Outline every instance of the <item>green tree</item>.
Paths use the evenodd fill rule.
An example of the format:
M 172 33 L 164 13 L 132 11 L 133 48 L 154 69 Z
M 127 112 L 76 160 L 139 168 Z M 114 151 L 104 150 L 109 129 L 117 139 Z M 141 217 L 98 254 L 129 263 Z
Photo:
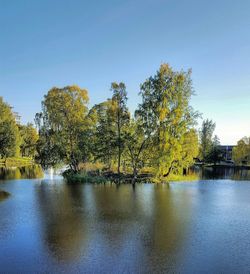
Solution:
M 63 163 L 64 157 L 63 159 L 64 156 L 61 150 L 61 145 L 57 140 L 57 133 L 50 126 L 47 113 L 43 112 L 39 113 L 36 114 L 35 118 L 35 122 L 38 128 L 39 132 L 39 137 L 36 148 L 37 152 L 37 155 L 36 160 L 45 168 L 54 167 L 58 165 L 59 164 Z
M 203 161 L 207 162 L 209 159 L 209 155 L 213 147 L 213 139 L 212 141 L 214 131 L 216 126 L 216 124 L 211 120 L 207 119 L 203 121 L 201 129 L 199 133 L 200 135 L 200 156 Z
M 195 159 L 198 155 L 199 151 L 199 146 L 198 135 L 195 129 L 191 128 L 191 129 L 187 131 L 184 135 L 184 138 L 182 146 L 182 150 L 181 167 L 183 167 L 184 170 L 186 170 L 191 166 L 194 164 L 194 157 Z
M 17 124 L 13 113 L 10 106 L 4 102 L 2 97 L 0 97 L 0 157 L 4 158 L 14 156 L 18 156 L 19 154 L 20 136 Z
M 36 150 L 37 142 L 39 137 L 37 132 L 36 130 L 31 123 L 26 124 L 28 125 L 19 125 L 19 131 L 21 136 L 21 140 L 20 151 L 22 156 L 30 157 L 34 158 L 36 154 Z
M 152 154 L 151 161 L 151 165 L 154 169 L 155 176 L 160 180 L 168 176 L 172 173 L 179 173 L 182 168 L 183 146 L 185 135 L 195 123 L 196 118 L 198 114 L 194 112 L 190 105 L 190 101 L 193 91 L 191 77 L 191 71 L 186 72 L 182 71 L 175 71 L 167 64 L 163 64 L 155 76 L 151 77 L 144 82 L 141 86 L 142 103 L 140 105 L 137 114 L 141 117 L 146 134 L 152 139 L 152 146 L 150 149 Z
M 235 163 L 240 165 L 245 164 L 249 165 L 250 163 L 250 137 L 245 137 L 243 138 L 237 142 L 237 146 L 233 148 L 233 152 L 232 156 Z
M 77 86 L 67 86 L 63 88 L 52 88 L 44 98 L 42 105 L 43 112 L 36 115 L 36 123 L 39 128 L 39 134 L 41 137 L 41 142 L 39 142 L 38 149 L 41 157 L 46 157 L 46 151 L 51 150 L 50 154 L 52 159 L 49 162 L 49 164 L 54 164 L 61 159 L 64 163 L 68 164 L 73 171 L 78 171 L 80 161 L 87 161 L 86 148 L 89 140 L 85 139 L 89 121 L 87 118 L 88 110 L 87 106 L 88 100 L 88 95 L 87 91 Z M 46 162 L 41 158 L 41 162 Z
M 125 149 L 126 159 L 128 159 L 129 163 L 129 164 L 132 168 L 133 174 L 134 179 L 136 179 L 138 173 L 141 168 L 145 166 L 145 162 L 146 163 L 148 158 L 147 157 L 146 150 L 151 148 L 150 147 L 150 138 L 146 135 L 141 122 L 143 122 L 138 119 L 131 119 L 125 130 Z
M 116 139 L 117 141 L 116 135 L 115 110 L 116 106 L 113 101 L 109 99 L 109 100 L 93 106 L 89 113 L 90 118 L 91 117 L 94 124 L 95 125 L 92 131 L 93 136 L 93 140 L 92 144 L 93 144 L 92 152 L 94 156 L 94 160 L 100 161 L 105 164 L 106 168 L 110 170 L 116 154 Z
M 219 139 L 217 135 L 216 134 L 212 140 L 212 144 L 210 149 L 206 157 L 206 161 L 212 163 L 216 164 L 217 163 L 224 159 L 223 158 L 222 152 L 220 148 L 220 143 Z
M 113 82 L 111 85 L 111 91 L 113 92 L 112 101 L 112 102 L 114 106 L 114 112 L 116 127 L 116 146 L 118 151 L 117 154 L 118 168 L 117 166 L 118 175 L 120 175 L 121 160 L 123 149 L 124 151 L 124 129 L 129 120 L 129 112 L 127 106 L 127 94 L 126 87 L 124 83 L 117 83 Z

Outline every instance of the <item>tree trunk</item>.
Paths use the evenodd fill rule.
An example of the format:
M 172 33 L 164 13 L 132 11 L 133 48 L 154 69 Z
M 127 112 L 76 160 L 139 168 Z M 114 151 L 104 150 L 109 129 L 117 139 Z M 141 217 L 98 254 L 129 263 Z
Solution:
M 164 177 L 168 177 L 170 174 L 172 170 L 173 166 L 174 163 L 179 161 L 175 160 L 173 161 L 172 162 L 167 173 L 162 176 Z
M 121 132 L 120 125 L 120 112 L 118 108 L 118 119 L 117 123 L 118 131 L 118 175 L 120 178 L 120 173 L 121 157 L 121 134 L 120 130 Z
M 121 157 L 121 153 L 120 140 L 118 142 L 118 175 L 120 178 L 120 171 Z
M 135 166 L 133 169 L 133 178 L 136 179 L 137 177 L 137 168 Z

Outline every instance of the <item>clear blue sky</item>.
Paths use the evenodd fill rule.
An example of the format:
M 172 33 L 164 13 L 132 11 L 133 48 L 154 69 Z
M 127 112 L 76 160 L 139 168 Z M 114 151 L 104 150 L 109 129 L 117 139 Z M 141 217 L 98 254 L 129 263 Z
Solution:
M 93 0 L 89 1 L 79 0 L 0 0 L 0 94 L 22 117 L 23 122 L 33 121 L 35 113 L 39 111 L 43 95 L 53 86 L 61 87 L 71 84 L 76 84 L 88 90 L 91 98 L 90 105 L 100 102 L 110 96 L 109 88 L 112 81 L 124 81 L 128 87 L 129 105 L 133 111 L 139 101 L 138 93 L 140 84 L 157 70 L 161 63 L 167 62 L 176 69 L 193 68 L 193 83 L 197 94 L 192 101 L 193 107 L 203 113 L 203 117 L 213 119 L 217 125 L 216 132 L 219 136 L 222 144 L 235 144 L 238 139 L 246 135 L 250 135 L 250 0 L 244 0 L 104 0 Z

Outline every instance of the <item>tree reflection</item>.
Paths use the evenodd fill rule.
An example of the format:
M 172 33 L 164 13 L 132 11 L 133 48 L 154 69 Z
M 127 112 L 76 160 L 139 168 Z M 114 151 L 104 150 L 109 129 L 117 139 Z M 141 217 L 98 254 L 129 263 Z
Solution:
M 223 166 L 225 167 L 219 166 L 212 166 L 210 167 L 204 167 L 197 169 L 196 170 L 196 171 L 201 179 L 206 179 L 204 180 L 211 179 L 213 180 L 218 179 L 222 179 L 241 180 L 250 180 L 250 170 L 247 168 L 241 167 L 237 167 Z
M 166 185 L 145 185 L 133 187 L 129 185 L 122 185 L 118 187 L 112 184 L 100 185 L 67 185 L 62 183 L 56 184 L 43 183 L 36 188 L 37 198 L 42 224 L 42 234 L 47 247 L 56 259 L 62 261 L 74 261 L 81 257 L 81 265 L 94 263 L 103 264 L 103 270 L 110 272 L 112 265 L 112 260 L 123 269 L 127 261 L 132 269 L 143 269 L 152 271 L 156 270 L 165 271 L 176 261 L 186 236 L 190 205 L 190 197 L 183 189 L 177 191 Z
M 43 171 L 40 165 L 30 165 L 32 166 L 16 167 L 0 167 L 0 179 L 2 180 L 21 179 L 27 179 L 42 178 L 43 176 Z
M 83 251 L 88 237 L 88 232 L 83 213 L 85 205 L 82 196 L 82 190 L 81 186 L 69 186 L 65 184 L 57 185 L 50 185 L 46 182 L 42 182 L 40 186 L 36 189 L 39 208 L 41 213 L 41 217 L 44 240 L 48 248 L 55 258 L 63 261 L 72 260 L 78 258 Z
M 153 271 L 157 270 L 162 272 L 171 270 L 174 265 L 178 265 L 179 255 L 178 255 L 182 248 L 187 234 L 187 229 L 190 207 L 190 198 L 188 194 L 179 190 L 174 192 L 170 184 L 160 184 L 154 186 L 152 194 L 153 202 L 153 209 L 152 218 L 149 220 L 146 234 L 144 241 L 145 259 L 145 268 Z
M 111 252 L 117 251 L 123 247 L 124 242 L 126 242 L 126 234 L 131 227 L 131 223 L 137 220 L 138 210 L 138 202 L 135 198 L 133 188 L 129 185 L 104 184 L 93 188 L 92 194 L 95 206 L 95 214 L 97 219 L 96 221 L 101 224 L 98 227 L 99 232 L 105 242 L 105 247 Z
M 116 254 L 115 258 L 117 263 L 124 264 L 124 254 L 126 254 L 126 258 L 134 268 L 154 271 L 157 270 L 163 271 L 168 270 L 177 259 L 187 233 L 187 226 L 189 217 L 190 203 L 190 198 L 188 194 L 182 191 L 177 191 L 175 194 L 169 185 L 152 185 L 132 188 L 134 187 L 128 185 L 117 188 L 112 185 L 100 186 L 93 188 L 93 199 L 95 200 L 98 227 L 101 238 L 105 243 L 105 252 L 112 252 Z M 133 249 L 137 252 L 133 256 Z

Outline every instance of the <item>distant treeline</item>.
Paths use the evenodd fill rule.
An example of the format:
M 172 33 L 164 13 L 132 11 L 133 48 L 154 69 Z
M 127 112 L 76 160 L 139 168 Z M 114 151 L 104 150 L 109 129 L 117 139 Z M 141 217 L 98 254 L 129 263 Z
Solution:
M 127 91 L 124 83 L 111 83 L 111 97 L 105 101 L 95 105 L 89 109 L 88 104 L 89 99 L 87 90 L 81 88 L 75 85 L 62 88 L 55 87 L 48 91 L 42 102 L 42 112 L 37 113 L 35 119 L 37 130 L 30 124 L 26 126 L 22 125 L 16 121 L 15 116 L 10 107 L 0 99 L 0 154 L 1 158 L 18 155 L 34 157 L 45 167 L 55 166 L 66 163 L 73 172 L 78 172 L 82 169 L 89 171 L 94 169 L 110 171 L 120 176 L 121 173 L 130 173 L 135 177 L 140 173 L 151 173 L 157 182 L 166 180 L 172 175 L 182 175 L 194 162 L 195 157 L 208 162 L 218 161 L 220 156 L 218 149 L 219 141 L 218 137 L 212 137 L 216 125 L 210 120 L 204 120 L 201 130 L 197 131 L 197 119 L 201 115 L 190 106 L 190 101 L 193 91 L 191 76 L 191 71 L 175 71 L 167 64 L 162 64 L 156 74 L 147 79 L 141 84 L 139 93 L 141 101 L 134 113 L 130 112 L 127 105 Z
M 36 154 L 36 147 L 39 137 L 37 131 L 30 122 L 26 125 L 21 125 L 18 118 L 17 114 L 13 112 L 11 107 L 6 103 L 4 102 L 2 97 L 0 97 L 0 158 L 5 160 L 9 157 L 25 157 L 34 158 Z M 14 159 L 11 160 L 14 161 Z

